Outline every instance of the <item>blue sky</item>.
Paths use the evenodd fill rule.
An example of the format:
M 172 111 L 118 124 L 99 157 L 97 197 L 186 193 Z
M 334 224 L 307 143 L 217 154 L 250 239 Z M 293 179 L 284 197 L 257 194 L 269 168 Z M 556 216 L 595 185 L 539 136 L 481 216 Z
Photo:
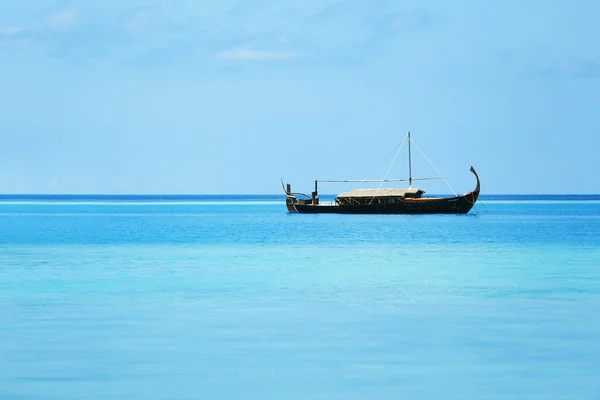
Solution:
M 456 192 L 468 192 L 475 184 L 468 167 L 474 165 L 482 177 L 484 193 L 600 193 L 600 179 L 597 175 L 600 140 L 600 64 L 599 27 L 600 3 L 593 1 L 452 1 L 332 0 L 126 1 L 99 0 L 61 1 L 22 0 L 0 2 L 0 191 L 6 193 L 279 193 L 281 176 L 299 190 L 310 191 L 312 179 L 382 178 L 389 165 L 382 161 L 410 129 L 417 144 L 449 180 Z M 429 176 L 436 173 L 416 152 L 413 175 Z M 405 177 L 407 164 L 398 158 L 388 177 Z M 420 184 L 429 193 L 449 192 L 442 181 Z M 322 187 L 323 192 L 334 193 L 346 187 Z

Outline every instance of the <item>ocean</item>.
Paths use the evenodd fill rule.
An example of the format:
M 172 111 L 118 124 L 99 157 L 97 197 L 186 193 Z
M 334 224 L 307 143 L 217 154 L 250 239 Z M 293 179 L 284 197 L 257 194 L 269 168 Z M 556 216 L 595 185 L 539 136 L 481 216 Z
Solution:
M 527 399 L 600 399 L 600 196 L 482 196 L 473 213 L 459 216 L 289 215 L 280 196 L 6 196 L 0 196 L 0 399 Z

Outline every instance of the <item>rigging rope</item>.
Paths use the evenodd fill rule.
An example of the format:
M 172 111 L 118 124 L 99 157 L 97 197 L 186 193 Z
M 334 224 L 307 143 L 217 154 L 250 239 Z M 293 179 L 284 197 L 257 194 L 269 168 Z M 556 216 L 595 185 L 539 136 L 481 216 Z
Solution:
M 406 140 L 406 136 L 387 156 L 380 162 L 382 164 L 386 162 L 388 158 L 397 151 L 399 147 L 401 148 Z M 367 179 L 365 175 L 365 180 Z M 377 165 L 379 165 L 378 163 Z
M 451 190 L 455 196 L 459 196 L 457 194 L 446 179 L 447 178 L 443 177 L 441 173 L 437 168 L 421 150 L 411 138 L 411 143 L 415 146 L 424 157 L 433 167 L 437 172 L 443 179 Z
M 383 180 L 385 180 L 388 174 L 397 158 L 406 140 L 407 136 L 406 136 L 400 144 L 400 145 L 397 146 L 397 151 L 395 156 L 387 170 L 383 178 Z M 380 182 L 379 188 L 381 188 L 381 186 L 383 182 Z M 388 159 L 391 154 L 392 153 L 385 158 Z
M 380 183 L 378 189 L 380 189 L 383 183 L 396 160 L 401 151 L 403 146 L 407 139 L 408 135 L 406 135 L 402 142 L 393 150 L 397 152 L 393 159 L 384 176 L 382 181 Z M 371 199 L 370 203 L 374 202 L 375 194 Z M 393 152 L 385 158 L 387 159 Z

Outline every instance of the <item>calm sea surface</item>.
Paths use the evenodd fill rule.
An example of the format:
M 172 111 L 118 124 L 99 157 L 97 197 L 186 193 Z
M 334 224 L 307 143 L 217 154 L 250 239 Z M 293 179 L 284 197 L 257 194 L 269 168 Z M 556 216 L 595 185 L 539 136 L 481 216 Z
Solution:
M 282 201 L 267 197 L 133 198 L 4 198 L 0 203 L 0 399 L 600 399 L 600 200 L 489 199 L 478 202 L 477 213 L 464 216 L 388 216 L 288 215 Z

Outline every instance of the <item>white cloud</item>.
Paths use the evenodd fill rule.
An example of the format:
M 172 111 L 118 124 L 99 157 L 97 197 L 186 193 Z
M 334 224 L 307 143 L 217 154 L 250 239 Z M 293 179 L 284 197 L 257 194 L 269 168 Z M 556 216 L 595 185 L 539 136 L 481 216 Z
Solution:
M 0 35 L 3 36 L 13 36 L 18 34 L 24 31 L 25 30 L 24 28 L 16 27 L 8 27 L 0 29 Z
M 50 27 L 54 29 L 62 29 L 67 28 L 75 24 L 77 17 L 76 11 L 72 9 L 62 11 L 58 12 L 48 15 L 46 19 Z
M 278 51 L 263 51 L 245 47 L 238 47 L 220 53 L 215 57 L 218 59 L 228 60 L 249 61 L 284 60 L 294 58 L 298 55 L 292 52 Z
M 125 29 L 130 32 L 134 34 L 142 34 L 147 32 L 152 22 L 154 16 L 150 10 L 144 9 L 139 11 L 130 19 L 125 23 Z
M 36 28 L 0 27 L 0 39 L 5 46 L 26 42 L 35 42 L 55 57 L 61 53 L 65 59 L 72 53 L 87 54 L 89 49 L 101 50 L 103 54 L 126 59 L 169 57 L 195 61 L 193 54 L 207 56 L 214 60 L 254 63 L 283 61 L 300 58 L 342 60 L 358 60 L 371 58 L 378 48 L 394 40 L 394 34 L 406 27 L 423 28 L 431 22 L 431 14 L 426 8 L 402 12 L 394 0 L 382 0 L 374 7 L 369 0 L 353 0 L 347 3 L 336 0 L 311 0 L 299 3 L 292 0 L 230 0 L 238 6 L 232 7 L 218 1 L 207 10 L 191 3 L 163 0 L 157 5 L 119 7 L 121 11 L 97 8 L 82 0 L 61 0 L 59 4 L 45 11 L 43 25 Z
M 568 56 L 569 57 L 564 57 L 556 61 L 540 71 L 540 75 L 545 76 L 561 76 L 559 75 L 581 78 L 600 78 L 600 59 L 578 59 Z
M 3 28 L 0 28 L 0 47 L 14 47 L 22 45 L 37 39 L 37 34 L 35 31 L 24 28 L 18 27 L 7 27 Z
M 410 11 L 397 12 L 391 14 L 386 17 L 391 27 L 397 29 L 407 29 L 430 28 L 435 22 L 435 18 L 429 10 L 424 8 L 421 8 Z

